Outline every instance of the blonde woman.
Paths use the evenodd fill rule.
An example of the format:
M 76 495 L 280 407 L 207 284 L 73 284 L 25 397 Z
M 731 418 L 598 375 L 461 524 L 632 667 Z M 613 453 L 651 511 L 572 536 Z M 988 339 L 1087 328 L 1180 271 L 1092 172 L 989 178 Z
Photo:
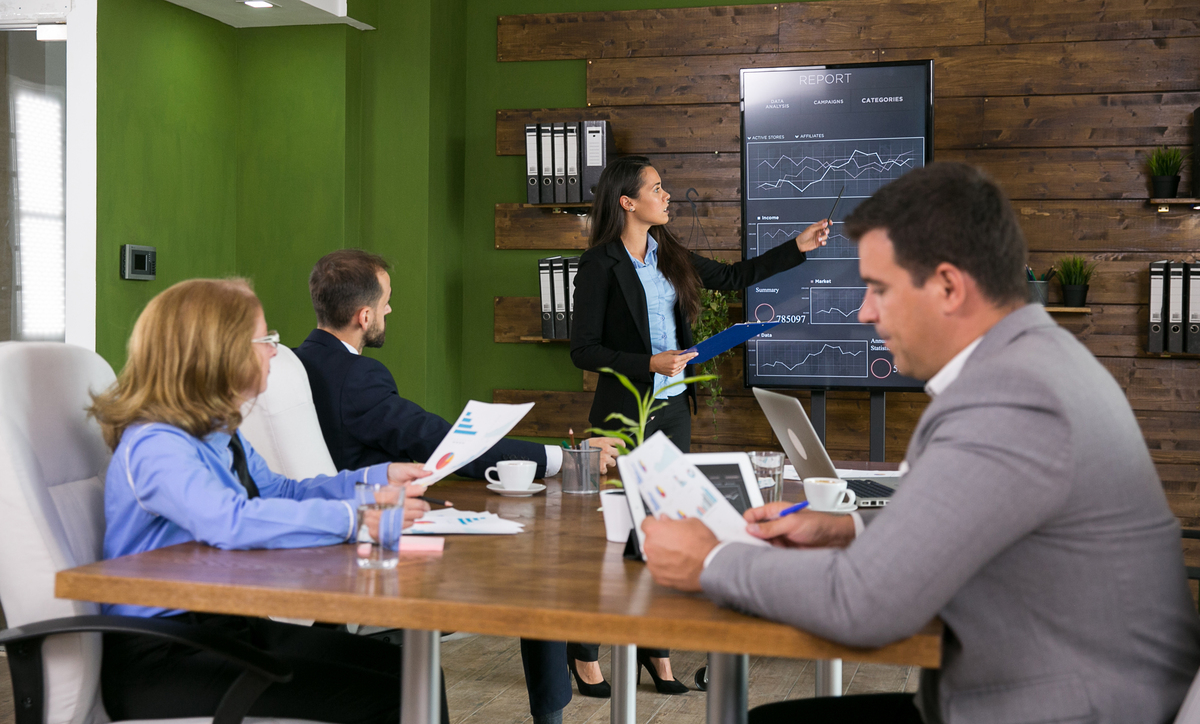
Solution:
M 138 319 L 129 343 L 127 363 L 112 388 L 95 397 L 92 409 L 114 454 L 106 477 L 104 559 L 195 541 L 226 549 L 309 547 L 347 542 L 357 532 L 352 488 L 359 481 L 383 481 L 402 486 L 426 475 L 417 464 L 386 463 L 297 482 L 273 473 L 238 431 L 241 406 L 264 391 L 279 335 L 268 331 L 261 304 L 246 281 L 197 279 L 178 283 L 153 298 Z M 397 722 L 400 654 L 392 645 L 327 629 L 303 627 L 261 619 L 124 605 L 105 605 L 104 613 L 167 618 L 216 629 L 284 659 L 295 671 L 291 683 L 270 685 L 249 711 L 252 716 L 304 718 L 328 722 Z M 222 696 L 241 671 L 215 656 L 136 636 L 105 635 L 101 687 L 107 712 L 115 720 L 213 716 Z M 423 501 L 409 499 L 405 511 L 406 525 L 429 508 Z M 422 494 L 423 486 L 408 485 L 409 498 Z

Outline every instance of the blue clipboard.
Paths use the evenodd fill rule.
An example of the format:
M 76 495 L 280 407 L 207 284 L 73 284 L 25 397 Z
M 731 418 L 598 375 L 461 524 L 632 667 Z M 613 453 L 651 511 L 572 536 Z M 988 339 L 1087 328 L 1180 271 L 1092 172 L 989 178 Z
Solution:
M 748 322 L 736 324 L 686 350 L 688 352 L 695 352 L 699 355 L 688 363 L 697 364 L 705 362 L 722 353 L 757 336 L 781 322 Z

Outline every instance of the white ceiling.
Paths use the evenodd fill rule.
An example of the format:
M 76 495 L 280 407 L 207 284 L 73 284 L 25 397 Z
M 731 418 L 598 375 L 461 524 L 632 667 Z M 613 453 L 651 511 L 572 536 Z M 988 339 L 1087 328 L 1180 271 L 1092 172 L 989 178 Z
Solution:
M 362 30 L 373 30 L 373 27 L 347 16 L 346 0 L 270 0 L 276 7 L 265 9 L 251 8 L 235 0 L 168 0 L 173 3 L 237 28 L 335 24 L 347 24 Z

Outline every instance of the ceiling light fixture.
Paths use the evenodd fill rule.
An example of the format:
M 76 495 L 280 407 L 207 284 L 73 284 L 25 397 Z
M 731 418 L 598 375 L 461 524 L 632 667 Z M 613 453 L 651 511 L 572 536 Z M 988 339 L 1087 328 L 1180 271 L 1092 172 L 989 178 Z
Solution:
M 262 9 L 271 8 L 275 6 L 265 0 L 244 0 L 245 5 L 253 8 Z

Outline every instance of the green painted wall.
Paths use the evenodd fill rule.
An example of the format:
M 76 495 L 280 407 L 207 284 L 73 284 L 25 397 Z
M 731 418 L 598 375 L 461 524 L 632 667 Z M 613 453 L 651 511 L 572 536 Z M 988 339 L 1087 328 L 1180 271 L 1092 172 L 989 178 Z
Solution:
M 236 149 L 237 120 L 235 31 L 229 27 L 162 0 L 104 0 L 99 8 L 97 159 L 97 351 L 117 369 L 123 366 L 127 339 L 137 315 L 152 296 L 178 280 L 202 276 L 227 276 L 235 273 L 236 223 Z M 121 281 L 118 272 L 119 247 L 127 242 L 158 247 L 158 278 L 152 282 Z
M 388 320 L 388 343 L 375 353 L 393 371 L 400 393 L 440 414 L 453 417 L 460 411 L 462 282 L 463 70 L 461 29 L 464 0 L 422 0 L 418 2 L 382 2 L 361 16 L 378 29 L 362 34 L 362 245 L 392 261 L 393 311 Z
M 251 278 L 263 303 L 269 326 L 280 331 L 284 344 L 297 347 L 316 324 L 306 282 L 314 262 L 329 251 L 358 244 L 356 222 L 359 203 L 357 179 L 357 149 L 347 150 L 347 54 L 351 39 L 360 32 L 344 25 L 248 29 L 237 31 L 237 89 L 238 105 L 237 178 L 237 272 Z

